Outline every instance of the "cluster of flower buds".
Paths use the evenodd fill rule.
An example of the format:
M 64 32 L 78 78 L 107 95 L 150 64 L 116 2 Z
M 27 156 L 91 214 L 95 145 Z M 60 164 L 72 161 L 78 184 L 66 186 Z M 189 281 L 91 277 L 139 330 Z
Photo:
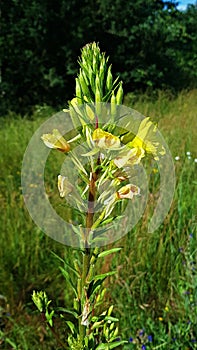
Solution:
M 101 53 L 98 45 L 94 42 L 95 43 L 88 44 L 82 49 L 81 54 L 81 59 L 79 60 L 80 70 L 77 78 L 76 79 L 76 87 L 75 92 L 77 100 L 78 105 L 85 103 L 89 103 L 110 102 L 118 105 L 122 104 L 123 98 L 123 93 L 122 82 L 113 81 L 112 71 L 111 73 L 112 66 L 108 64 L 108 58 L 105 57 L 105 53 Z

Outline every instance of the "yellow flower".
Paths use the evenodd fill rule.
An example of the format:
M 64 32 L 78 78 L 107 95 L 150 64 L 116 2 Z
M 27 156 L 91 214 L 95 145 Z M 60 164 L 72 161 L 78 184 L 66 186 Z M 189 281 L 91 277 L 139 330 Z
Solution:
M 67 177 L 60 175 L 58 175 L 58 188 L 60 195 L 61 198 L 65 197 L 73 191 L 73 185 L 68 181 Z
M 128 184 L 124 186 L 121 189 L 116 192 L 117 199 L 132 199 L 134 195 L 138 195 L 140 194 L 140 190 L 139 187 L 136 186 L 132 184 Z
M 133 148 L 137 148 L 142 149 L 148 153 L 152 154 L 155 160 L 158 160 L 159 158 L 158 154 L 163 155 L 165 154 L 165 150 L 163 146 L 159 143 L 155 136 L 156 136 L 157 127 L 149 120 L 149 116 L 148 118 L 143 119 L 139 127 L 138 133 L 137 134 L 133 140 L 127 144 L 128 147 Z
M 98 128 L 96 129 L 95 129 L 92 135 L 92 138 L 97 147 L 103 149 L 116 149 L 120 147 L 120 141 L 118 137 L 113 135 L 112 134 L 102 130 L 103 129 Z
M 54 149 L 57 149 L 61 151 L 62 152 L 67 152 L 70 150 L 70 146 L 61 134 L 57 129 L 54 129 L 52 134 L 44 134 L 41 138 L 47 147 Z
M 143 148 L 133 148 L 125 152 L 125 151 L 113 160 L 114 164 L 119 168 L 121 168 L 127 165 L 130 165 L 139 164 L 141 160 L 144 156 L 145 152 Z

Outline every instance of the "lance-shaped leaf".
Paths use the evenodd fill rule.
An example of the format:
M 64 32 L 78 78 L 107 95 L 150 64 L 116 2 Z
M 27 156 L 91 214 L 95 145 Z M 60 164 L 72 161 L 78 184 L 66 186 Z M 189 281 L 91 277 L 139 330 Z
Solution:
M 89 299 L 93 294 L 94 293 L 100 288 L 104 280 L 109 276 L 115 275 L 116 271 L 112 271 L 107 273 L 94 276 L 94 277 L 91 281 L 88 288 L 87 295 Z
M 123 248 L 118 247 L 120 248 L 116 247 L 118 248 L 112 248 L 112 249 L 101 252 L 98 256 L 98 258 L 101 258 L 113 253 L 115 253 L 121 250 Z
M 77 311 L 76 310 L 72 310 L 65 308 L 61 307 L 57 307 L 56 310 L 64 313 L 67 313 L 73 316 L 74 318 L 78 319 L 79 315 Z
M 70 321 L 66 321 L 66 323 L 71 331 L 73 335 L 75 333 L 76 329 L 75 330 L 75 325 Z
M 63 259 L 53 252 L 51 252 L 54 256 L 56 258 L 69 268 L 73 273 L 74 271 L 74 273 L 77 277 L 81 277 L 80 276 L 77 270 L 67 262 Z
M 123 344 L 129 343 L 126 341 L 116 341 L 112 343 L 100 344 L 97 348 L 96 346 L 96 350 L 110 350 L 115 348 Z
M 66 280 L 71 287 L 74 292 L 76 297 L 78 297 L 77 289 L 75 287 L 75 285 L 74 285 L 70 275 L 65 269 L 60 266 L 59 268 Z

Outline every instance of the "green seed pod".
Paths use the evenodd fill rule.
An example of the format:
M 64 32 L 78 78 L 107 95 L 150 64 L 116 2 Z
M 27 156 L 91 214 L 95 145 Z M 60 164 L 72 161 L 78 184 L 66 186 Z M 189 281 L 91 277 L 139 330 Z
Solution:
M 114 93 L 114 89 L 112 92 L 111 100 L 111 104 L 116 104 L 116 98 Z
M 108 310 L 108 316 L 110 316 L 113 310 L 113 305 L 111 305 Z
M 117 105 L 121 105 L 123 100 L 123 95 L 122 80 L 119 85 L 119 86 L 116 97 L 116 101 Z
M 80 73 L 78 77 L 78 78 L 82 91 L 83 97 L 84 95 L 88 96 L 89 94 L 89 90 L 87 86 L 81 71 L 80 69 Z
M 91 66 L 89 66 L 88 69 L 88 76 L 90 83 L 91 88 L 94 94 L 95 94 L 96 87 L 95 84 L 95 75 L 92 70 Z
M 109 335 L 109 328 L 106 328 L 105 332 L 103 333 L 105 333 L 105 337 L 108 339 Z
M 117 326 L 116 328 L 113 335 L 115 338 L 117 336 L 119 331 Z
M 82 75 L 86 85 L 89 86 L 89 80 L 85 70 L 83 69 L 82 68 L 81 73 Z
M 77 79 L 76 77 L 76 93 L 77 103 L 80 104 L 78 105 L 83 104 L 83 100 L 81 88 L 79 81 L 78 77 Z
M 100 91 L 100 88 L 96 87 L 95 100 L 96 103 L 102 102 L 102 95 Z
M 79 125 L 79 119 L 76 112 L 75 111 L 73 107 L 74 106 L 70 106 L 69 111 L 70 115 L 74 128 L 77 128 Z
M 79 122 L 80 120 L 80 122 L 82 126 L 85 125 L 85 121 L 83 119 L 83 115 L 80 109 L 78 104 L 78 100 L 77 98 L 73 98 L 70 102 L 69 112 L 70 112 L 71 119 L 75 128 L 77 124 L 78 124 L 79 127 L 79 123 L 77 123 L 77 119 Z
M 106 82 L 106 86 L 107 92 L 110 91 L 111 91 L 113 84 L 113 79 L 111 71 L 111 66 L 112 68 L 111 64 L 108 69 Z
M 95 118 L 95 114 L 91 107 L 87 104 L 85 105 L 86 111 L 86 113 L 88 120 L 93 121 Z
M 114 324 L 115 326 L 114 321 L 113 324 L 112 322 L 109 328 L 111 332 L 114 328 Z
M 100 86 L 103 88 L 104 79 L 105 75 L 105 71 L 106 67 L 105 59 L 103 56 L 102 59 L 100 66 L 99 75 L 100 82 Z
M 100 80 L 99 75 L 96 75 L 95 83 L 96 85 L 96 89 L 100 90 Z
M 98 65 L 97 58 L 95 55 L 94 53 L 92 62 L 93 70 L 95 73 L 96 74 L 98 69 Z
M 116 114 L 116 98 L 113 90 L 111 98 L 111 116 L 114 118 Z

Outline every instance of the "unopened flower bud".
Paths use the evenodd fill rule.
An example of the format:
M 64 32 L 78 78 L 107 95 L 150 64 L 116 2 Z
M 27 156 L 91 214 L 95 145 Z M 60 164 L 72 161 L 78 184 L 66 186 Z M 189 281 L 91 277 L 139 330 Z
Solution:
M 79 80 L 80 79 L 76 78 L 76 94 L 77 102 L 79 105 L 83 103 L 83 100 L 81 88 L 79 81 Z
M 111 71 L 111 66 L 112 68 L 111 64 L 108 69 L 106 82 L 106 86 L 108 91 L 111 91 L 113 85 L 112 81 L 113 79 Z
M 121 81 L 117 92 L 116 99 L 116 101 L 117 105 L 121 105 L 123 100 L 123 92 L 122 83 Z

